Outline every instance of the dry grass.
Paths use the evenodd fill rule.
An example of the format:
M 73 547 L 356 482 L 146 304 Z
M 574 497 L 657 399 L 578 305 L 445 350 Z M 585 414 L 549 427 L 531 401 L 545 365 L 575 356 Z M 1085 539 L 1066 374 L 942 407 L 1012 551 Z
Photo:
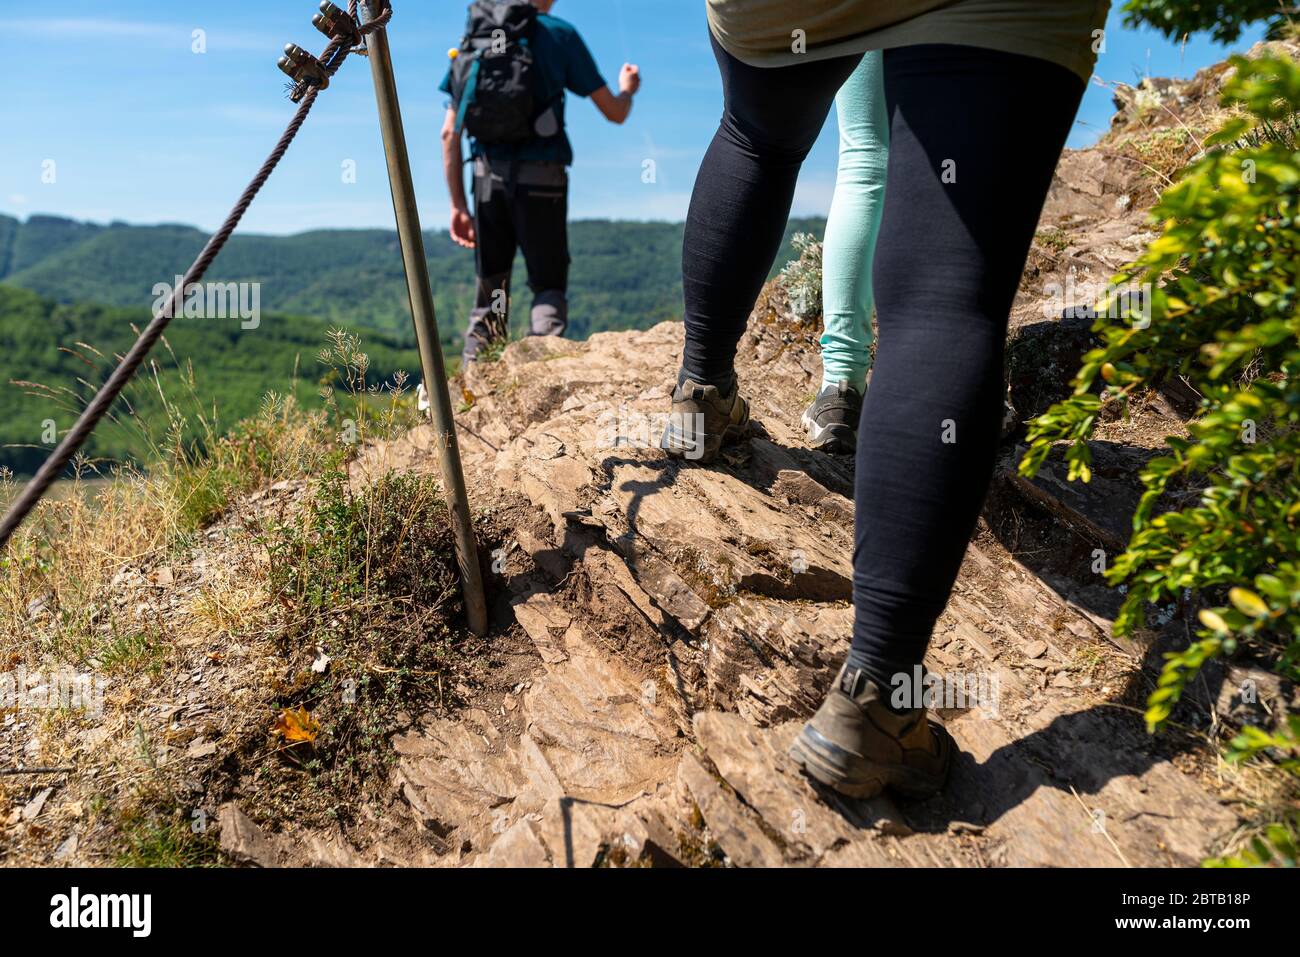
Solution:
M 1148 178 L 1154 180 L 1157 188 L 1161 189 L 1174 183 L 1179 172 L 1187 167 L 1200 151 L 1199 139 L 1193 131 L 1180 127 L 1165 127 L 1139 133 L 1128 134 L 1117 139 L 1113 145 L 1115 150 L 1134 159 L 1140 164 Z
M 1236 764 L 1219 757 L 1215 770 L 1216 783 L 1231 802 L 1241 819 L 1239 826 L 1222 840 L 1215 852 L 1229 856 L 1238 854 L 1256 840 L 1265 836 L 1270 827 L 1281 824 L 1294 826 L 1300 819 L 1300 782 L 1293 776 L 1279 773 L 1275 762 L 1259 758 Z M 1226 739 L 1213 742 L 1218 747 L 1225 745 Z
M 179 690 L 233 634 L 254 632 L 261 620 L 257 613 L 267 603 L 265 561 L 256 562 L 251 543 L 232 541 L 223 533 L 208 551 L 208 524 L 250 488 L 269 485 L 325 454 L 319 417 L 304 415 L 289 403 L 270 402 L 261 417 L 217 444 L 208 458 L 159 461 L 148 473 L 125 468 L 100 481 L 73 480 L 60 496 L 43 503 L 0 560 L 0 671 L 40 676 L 64 668 L 106 685 L 102 715 L 76 709 L 12 711 L 0 731 L 0 767 L 45 766 L 75 768 L 70 775 L 0 778 L 0 829 L 9 824 L 13 859 L 44 863 L 72 832 L 85 835 L 68 859 L 83 862 L 121 856 L 129 862 L 165 866 L 212 861 L 213 844 L 182 819 L 195 809 L 181 775 L 194 771 L 173 759 L 185 755 L 188 741 L 174 737 L 176 718 L 158 702 L 184 700 Z M 35 821 L 16 820 L 5 808 L 23 808 L 49 786 L 57 788 Z M 207 682 L 200 686 L 218 709 L 227 689 Z M 205 560 L 204 585 L 195 593 L 192 563 Z
M 247 808 L 253 818 L 275 829 L 284 821 L 323 827 L 335 821 L 350 823 L 357 807 L 386 787 L 393 754 L 386 741 L 408 714 L 443 711 L 452 705 L 462 629 L 458 580 L 447 513 L 437 483 L 425 476 L 386 474 L 367 486 L 354 488 L 341 471 L 324 475 L 305 493 L 301 508 L 283 517 L 262 522 L 256 536 L 269 555 L 266 589 L 273 611 L 267 623 L 279 664 L 268 684 L 268 703 L 276 713 L 306 708 L 319 730 L 312 743 L 292 746 L 267 737 L 265 724 L 255 720 L 238 731 L 231 785 L 239 791 L 258 795 Z
M 159 461 L 148 473 L 125 467 L 92 484 L 82 475 L 70 481 L 63 495 L 45 500 L 12 541 L 0 563 L 0 655 L 27 661 L 50 654 L 70 664 L 83 663 L 98 651 L 94 634 L 104 633 L 113 616 L 106 617 L 105 597 L 117 576 L 130 565 L 154 562 L 191 544 L 195 534 L 222 514 L 238 494 L 288 478 L 309 474 L 331 455 L 324 443 L 324 416 L 303 414 L 291 400 L 272 399 L 265 404 L 262 415 L 215 442 L 210 453 L 201 459 L 184 453 Z M 13 494 L 15 484 L 6 477 L 0 490 L 4 499 Z
M 0 713 L 0 768 L 59 767 L 73 770 L 53 775 L 0 775 L 0 863 L 117 863 L 164 866 L 218 863 L 217 845 L 202 826 L 234 779 L 216 771 L 233 756 L 236 776 L 253 777 L 282 760 L 268 735 L 280 708 L 322 681 L 309 667 L 331 632 L 326 625 L 304 627 L 320 608 L 307 612 L 273 573 L 272 550 L 287 540 L 309 544 L 329 496 L 347 496 L 343 509 L 370 503 L 356 515 L 362 529 L 377 527 L 386 511 L 426 520 L 437 490 L 422 489 L 418 503 L 379 499 L 327 482 L 368 440 L 404 433 L 417 415 L 402 382 L 369 385 L 358 339 L 339 331 L 321 358 L 333 368 L 322 411 L 306 412 L 291 398 L 268 396 L 257 416 L 218 436 L 204 419 L 192 428 L 170 407 L 164 440 L 151 444 L 154 458 L 147 469 L 119 468 L 105 474 L 87 466 L 42 504 L 0 557 L 0 674 L 47 674 L 60 667 L 103 681 L 102 714 L 70 707 L 23 707 Z M 370 617 L 383 582 L 379 552 L 337 555 L 340 574 L 354 559 L 360 588 L 352 609 L 331 608 L 330 620 Z M 410 651 L 433 630 L 431 616 L 448 618 L 446 577 L 431 573 L 440 601 L 425 603 L 397 644 Z M 376 718 L 349 739 L 320 741 L 319 753 L 378 743 L 388 727 Z M 425 565 L 406 569 L 411 576 L 430 567 L 430 553 L 412 549 L 410 529 L 384 547 L 399 554 L 418 553 Z M 380 655 L 376 665 L 402 672 L 404 657 Z M 0 502 L 17 492 L 14 480 L 0 477 Z M 36 807 L 46 787 L 54 790 L 30 821 L 21 810 Z M 412 596 L 390 592 L 383 601 L 420 605 Z M 346 680 L 341 665 L 324 677 Z M 328 793 L 308 780 L 302 790 Z

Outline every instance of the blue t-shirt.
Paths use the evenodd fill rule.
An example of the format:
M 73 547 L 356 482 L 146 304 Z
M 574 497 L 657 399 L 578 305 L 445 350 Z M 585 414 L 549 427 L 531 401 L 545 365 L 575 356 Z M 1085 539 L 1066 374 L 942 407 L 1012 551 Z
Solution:
M 536 99 L 539 111 L 546 104 L 553 104 L 560 131 L 548 137 L 535 136 L 520 143 L 508 145 L 481 145 L 471 141 L 471 154 L 488 158 L 560 162 L 567 166 L 573 162 L 572 148 L 564 127 L 564 94 L 567 89 L 580 97 L 587 97 L 606 85 L 589 50 L 575 28 L 563 19 L 540 13 L 536 18 L 536 28 L 531 42 L 535 61 Z M 439 88 L 443 93 L 451 94 L 451 74 L 449 69 Z

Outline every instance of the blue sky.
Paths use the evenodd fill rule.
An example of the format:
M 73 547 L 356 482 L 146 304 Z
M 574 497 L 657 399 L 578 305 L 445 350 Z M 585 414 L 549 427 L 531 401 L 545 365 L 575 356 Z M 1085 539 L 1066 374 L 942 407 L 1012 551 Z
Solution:
M 291 112 L 275 62 L 284 43 L 291 40 L 318 52 L 324 43 L 310 24 L 313 0 L 118 0 L 59 0 L 46 6 L 12 4 L 0 35 L 0 67 L 5 95 L 0 101 L 0 211 L 23 217 L 39 211 L 95 221 L 182 222 L 214 229 L 278 137 Z M 721 108 L 720 88 L 707 40 L 703 0 L 560 0 L 553 12 L 578 26 L 611 86 L 623 61 L 639 63 L 645 85 L 625 126 L 609 126 L 587 102 L 571 102 L 567 113 L 577 156 L 573 172 L 572 218 L 683 219 L 696 167 L 716 127 Z M 298 140 L 244 221 L 245 232 L 286 233 L 322 227 L 391 227 L 392 215 L 367 63 L 351 58 L 319 102 Z M 447 193 L 441 177 L 437 136 L 445 101 L 436 88 L 464 22 L 465 0 L 398 0 L 390 34 L 425 228 L 446 229 Z M 1143 75 L 1187 76 L 1228 52 L 1201 37 L 1180 48 L 1152 32 L 1126 30 L 1112 12 L 1097 79 L 1130 82 Z M 836 136 L 833 113 L 801 176 L 794 213 L 824 214 L 834 183 Z M 1087 145 L 1105 130 L 1111 113 L 1110 93 L 1098 83 L 1090 87 L 1070 145 Z M 657 182 L 642 183 L 641 170 L 647 157 L 656 160 Z M 207 53 L 192 52 L 194 30 L 206 31 Z M 356 163 L 356 183 L 345 183 L 341 169 L 346 160 Z M 55 183 L 41 182 L 45 161 L 55 160 Z M 1257 29 L 1232 47 L 1243 50 L 1260 37 Z

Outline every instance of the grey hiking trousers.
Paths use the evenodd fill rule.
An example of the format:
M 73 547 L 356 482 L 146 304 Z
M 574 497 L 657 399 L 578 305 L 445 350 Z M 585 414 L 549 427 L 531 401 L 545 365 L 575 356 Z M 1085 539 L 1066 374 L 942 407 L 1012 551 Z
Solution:
M 516 251 L 522 250 L 533 300 L 530 318 L 530 335 L 562 335 L 567 327 L 567 284 L 570 259 L 567 240 L 568 173 L 563 164 L 547 162 L 491 162 L 481 157 L 474 161 L 474 191 L 477 289 L 475 302 L 465 340 L 464 359 L 471 360 L 484 345 L 506 335 L 509 328 L 510 282 Z

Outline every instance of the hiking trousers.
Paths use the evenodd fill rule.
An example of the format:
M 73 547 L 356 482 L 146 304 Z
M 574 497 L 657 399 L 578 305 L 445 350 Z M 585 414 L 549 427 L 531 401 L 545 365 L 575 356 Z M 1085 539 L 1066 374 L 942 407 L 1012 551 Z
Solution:
M 1046 60 L 974 47 L 933 44 L 885 50 L 883 57 L 889 148 L 884 203 L 872 277 L 879 336 L 874 369 L 860 418 L 855 477 L 854 630 L 849 662 L 884 687 L 920 663 L 938 616 L 946 605 L 991 478 L 1000 432 L 1004 386 L 1002 363 L 1008 317 L 1051 178 L 1085 87 L 1079 75 Z M 685 230 L 683 261 L 685 312 L 684 372 L 692 380 L 729 388 L 737 344 L 782 241 L 801 163 L 812 147 L 837 92 L 862 60 L 857 55 L 773 68 L 748 67 L 715 44 L 724 93 L 724 115 L 697 177 Z
M 883 54 L 879 51 L 868 51 L 835 96 L 839 133 L 839 149 L 836 182 L 826 222 L 823 250 L 823 334 L 820 340 L 823 371 L 821 389 L 846 383 L 863 394 L 871 360 L 873 296 L 871 267 L 882 216 L 888 151 L 888 125 L 883 78 Z
M 546 162 L 490 162 L 480 157 L 474 161 L 474 214 L 476 238 L 476 296 L 465 341 L 464 358 L 472 358 L 485 344 L 506 336 L 509 328 L 510 282 L 516 252 L 522 250 L 533 301 L 530 317 L 530 335 L 562 335 L 567 326 L 567 286 L 570 261 L 567 238 L 568 174 L 563 164 Z

